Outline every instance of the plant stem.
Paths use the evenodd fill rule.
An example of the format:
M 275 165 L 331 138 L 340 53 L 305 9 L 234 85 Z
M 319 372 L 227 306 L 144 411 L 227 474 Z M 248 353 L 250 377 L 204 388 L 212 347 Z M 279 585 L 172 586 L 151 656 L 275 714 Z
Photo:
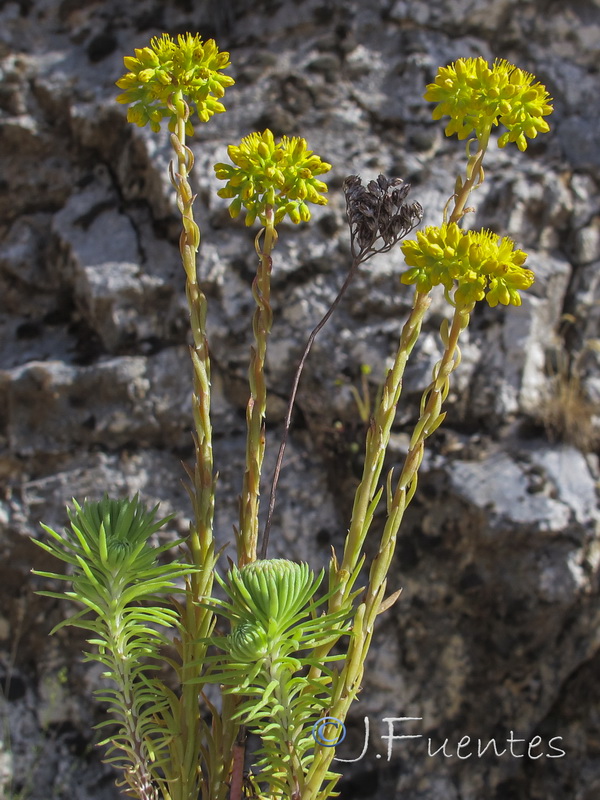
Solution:
M 242 800 L 244 764 L 246 743 L 246 739 L 245 726 L 241 726 L 234 746 L 234 750 L 230 786 L 229 800 Z
M 194 370 L 193 393 L 193 415 L 195 427 L 195 447 L 196 461 L 194 473 L 194 486 L 195 494 L 194 511 L 196 515 L 195 525 L 191 528 L 189 543 L 194 565 L 200 568 L 205 568 L 207 557 L 213 548 L 212 531 L 214 508 L 215 477 L 213 473 L 212 428 L 210 418 L 210 360 L 206 329 L 207 300 L 197 280 L 196 254 L 200 243 L 200 233 L 193 216 L 193 197 L 188 177 L 193 165 L 193 154 L 185 144 L 185 125 L 188 114 L 186 105 L 186 116 L 178 115 L 176 132 L 171 139 L 177 158 L 177 172 L 174 177 L 178 206 L 182 215 L 183 229 L 180 239 L 180 252 L 186 276 L 186 289 L 193 340 L 191 355 Z M 197 573 L 192 580 L 193 588 L 198 588 L 202 578 Z M 195 599 L 204 593 L 200 591 Z
M 343 721 L 351 704 L 359 691 L 376 618 L 382 607 L 387 583 L 387 576 L 395 550 L 397 534 L 406 508 L 416 489 L 419 469 L 423 456 L 425 439 L 440 425 L 446 415 L 440 411 L 449 391 L 449 377 L 460 361 L 458 338 L 469 322 L 471 308 L 456 307 L 451 326 L 444 322 L 440 331 L 445 352 L 434 369 L 432 381 L 423 394 L 419 419 L 415 427 L 402 471 L 393 494 L 391 488 L 391 472 L 388 479 L 387 494 L 387 518 L 377 555 L 371 565 L 367 590 L 355 613 L 348 653 L 327 714 Z M 334 580 L 336 590 L 329 602 L 330 611 L 336 611 L 351 601 L 351 591 L 360 563 L 362 550 L 380 495 L 376 491 L 402 386 L 402 378 L 408 358 L 418 337 L 424 315 L 430 303 L 430 296 L 416 291 L 412 312 L 403 328 L 394 365 L 388 373 L 379 405 L 367 433 L 366 448 L 362 479 L 355 496 L 350 526 L 346 539 L 342 564 L 331 569 L 330 580 Z M 477 153 L 468 161 L 465 182 L 459 181 L 453 210 L 448 223 L 457 222 L 464 216 L 466 204 L 471 192 L 483 179 L 482 164 L 490 133 L 480 139 Z M 319 748 L 309 771 L 302 800 L 316 800 L 334 756 L 334 748 Z M 314 654 L 322 658 L 330 651 L 331 644 Z M 319 673 L 313 668 L 310 677 Z
M 246 463 L 239 513 L 239 531 L 236 538 L 239 568 L 257 559 L 258 517 L 260 499 L 260 483 L 265 447 L 265 422 L 267 393 L 264 373 L 268 338 L 272 325 L 272 311 L 270 303 L 270 282 L 272 266 L 271 252 L 277 240 L 277 236 L 274 226 L 274 210 L 269 205 L 265 212 L 266 224 L 256 238 L 255 244 L 259 262 L 252 289 L 256 304 L 256 308 L 253 318 L 253 329 L 255 345 L 251 350 L 249 374 L 250 397 L 248 401 L 246 415 L 247 424 Z M 262 247 L 259 239 L 264 236 Z
M 106 615 L 105 623 L 107 630 L 107 648 L 109 656 L 102 654 L 104 663 L 109 664 L 111 675 L 117 686 L 120 702 L 111 704 L 112 713 L 121 715 L 122 737 L 128 744 L 126 752 L 132 764 L 124 768 L 125 774 L 124 783 L 132 789 L 140 800 L 159 800 L 159 793 L 153 784 L 149 766 L 151 762 L 147 746 L 140 728 L 139 705 L 135 701 L 134 678 L 131 673 L 131 663 L 128 659 L 119 657 L 122 652 L 122 640 L 125 633 L 121 625 L 122 619 L 118 600 Z
M 367 433 L 362 479 L 356 491 L 350 526 L 346 539 L 342 563 L 330 571 L 330 589 L 336 589 L 329 602 L 329 612 L 336 612 L 349 602 L 356 571 L 360 561 L 363 544 L 369 530 L 380 495 L 377 488 L 402 388 L 405 367 L 420 333 L 422 322 L 431 301 L 430 295 L 415 291 L 411 312 L 402 329 L 394 362 L 387 374 L 379 402 Z M 328 714 L 343 721 L 348 710 L 359 689 L 366 655 L 372 634 L 364 631 L 366 606 L 364 602 L 356 609 L 345 666 L 339 677 Z M 302 800 L 316 798 L 334 755 L 335 748 L 319 748 L 307 776 Z M 333 642 L 315 651 L 315 658 L 322 661 L 332 648 Z M 315 679 L 321 671 L 312 667 L 308 676 Z
M 422 395 L 421 414 L 416 424 L 404 465 L 392 497 L 391 490 L 391 472 L 388 481 L 388 515 L 378 553 L 371 566 L 367 591 L 355 614 L 347 657 L 333 696 L 328 715 L 344 721 L 347 713 L 360 688 L 365 663 L 373 633 L 375 620 L 381 608 L 385 593 L 388 573 L 396 545 L 397 534 L 406 508 L 416 489 L 418 471 L 423 455 L 424 441 L 442 422 L 445 414 L 440 411 L 449 390 L 449 376 L 461 361 L 458 340 L 460 334 L 468 324 L 471 309 L 457 307 L 449 331 L 447 324 L 443 324 L 441 333 L 445 348 L 442 358 L 433 369 L 433 380 Z M 319 789 L 334 756 L 333 748 L 319 748 L 306 780 L 306 790 L 301 800 L 317 800 Z
M 478 149 L 474 156 L 469 157 L 466 169 L 466 179 L 464 183 L 460 181 L 458 190 L 454 197 L 455 201 L 453 210 L 448 221 L 449 224 L 454 222 L 458 223 L 466 212 L 465 209 L 466 204 L 472 191 L 483 182 L 484 176 L 482 165 L 489 140 L 491 128 L 478 138 Z
M 378 482 L 380 477 L 402 388 L 404 371 L 413 348 L 419 336 L 423 319 L 431 301 L 429 295 L 415 291 L 412 309 L 402 329 L 393 366 L 388 372 L 379 403 L 367 432 L 362 478 L 356 491 L 349 530 L 345 542 L 343 559 L 336 576 L 337 590 L 330 602 L 330 611 L 339 610 L 347 599 L 352 587 L 348 581 L 358 564 L 365 539 L 368 533 L 375 509 L 373 502 L 376 494 Z
M 171 179 L 177 193 L 177 204 L 182 216 L 183 228 L 180 239 L 180 253 L 186 276 L 186 289 L 193 343 L 190 351 L 193 367 L 193 389 L 192 404 L 194 424 L 195 466 L 189 473 L 192 483 L 190 494 L 195 518 L 190 526 L 188 544 L 193 564 L 197 569 L 187 581 L 186 606 L 182 621 L 182 640 L 180 646 L 182 664 L 180 675 L 182 687 L 181 717 L 179 735 L 183 749 L 183 760 L 178 762 L 180 777 L 170 788 L 173 800 L 197 800 L 201 778 L 199 767 L 202 746 L 198 696 L 201 687 L 189 681 L 197 676 L 198 666 L 206 654 L 206 644 L 201 640 L 210 635 L 213 625 L 213 611 L 198 604 L 198 600 L 211 596 L 216 559 L 212 533 L 214 509 L 215 477 L 213 472 L 212 431 L 210 416 L 210 359 L 206 331 L 207 300 L 197 280 L 196 255 L 200 241 L 200 233 L 193 216 L 193 196 L 188 178 L 193 165 L 193 153 L 185 144 L 186 128 L 189 109 L 178 91 L 172 100 L 177 112 L 176 132 L 170 136 L 177 161 L 176 171 L 171 163 Z
M 270 699 L 270 704 L 273 708 L 272 719 L 286 739 L 277 743 L 278 749 L 278 762 L 268 764 L 267 768 L 258 773 L 256 779 L 258 783 L 265 782 L 270 783 L 267 770 L 277 770 L 276 776 L 280 783 L 285 783 L 287 787 L 285 796 L 292 800 L 302 800 L 304 796 L 304 772 L 301 759 L 296 750 L 296 742 L 303 729 L 303 720 L 296 719 L 293 713 L 288 688 L 292 675 L 289 669 L 282 665 L 278 660 L 278 654 L 274 652 L 265 660 L 264 671 L 265 685 L 276 684 Z M 280 793 L 274 793 L 271 797 L 278 797 Z
M 269 538 L 276 498 L 276 492 L 290 429 L 292 416 L 299 384 L 303 369 L 317 335 L 329 320 L 337 307 L 351 282 L 361 262 L 361 257 L 356 257 L 353 261 L 346 277 L 335 299 L 325 314 L 310 333 L 295 372 L 284 423 L 284 431 L 280 445 L 271 487 L 268 512 L 261 545 L 261 559 L 266 558 Z
M 415 426 L 403 467 L 394 492 L 391 491 L 392 474 L 389 475 L 387 491 L 388 499 L 388 515 L 381 541 L 379 551 L 371 566 L 369 584 L 365 599 L 365 615 L 367 632 L 379 610 L 385 589 L 386 578 L 396 544 L 396 538 L 405 510 L 416 490 L 419 469 L 423 456 L 425 439 L 431 435 L 445 419 L 445 412 L 440 411 L 449 391 L 451 374 L 461 361 L 458 341 L 460 334 L 468 325 L 472 306 L 468 308 L 456 306 L 451 325 L 444 321 L 441 328 L 441 335 L 445 348 L 442 358 L 434 367 L 432 380 L 422 396 L 420 417 Z
M 411 314 L 403 328 L 393 368 L 389 371 L 376 414 L 368 430 L 362 480 L 356 492 L 349 531 L 346 539 L 342 563 L 337 573 L 338 585 L 336 593 L 330 602 L 330 610 L 338 610 L 347 599 L 352 588 L 349 578 L 357 567 L 378 499 L 375 495 L 402 386 L 402 377 L 408 359 L 419 334 L 424 315 L 430 303 L 430 296 L 416 291 Z M 449 376 L 460 360 L 460 355 L 454 360 L 459 333 L 468 325 L 470 309 L 456 307 L 449 334 L 445 322 L 440 333 L 446 350 L 434 370 L 434 379 L 423 395 L 420 417 L 411 440 L 411 445 L 398 485 L 394 501 L 388 496 L 388 519 L 379 552 L 371 568 L 369 588 L 371 600 L 367 605 L 367 614 L 371 613 L 372 598 L 378 596 L 389 567 L 397 533 L 404 509 L 399 514 L 399 506 L 408 504 L 416 489 L 417 471 L 422 459 L 424 439 L 444 420 L 439 411 L 449 391 Z M 465 181 L 455 198 L 455 204 L 449 222 L 455 222 L 463 216 L 467 200 L 477 181 L 483 180 L 482 164 L 490 132 L 479 140 L 479 148 L 467 165 Z M 390 558 L 382 558 L 391 549 Z M 409 496 L 406 498 L 406 488 L 410 485 Z M 380 568 L 381 563 L 387 563 L 385 569 Z

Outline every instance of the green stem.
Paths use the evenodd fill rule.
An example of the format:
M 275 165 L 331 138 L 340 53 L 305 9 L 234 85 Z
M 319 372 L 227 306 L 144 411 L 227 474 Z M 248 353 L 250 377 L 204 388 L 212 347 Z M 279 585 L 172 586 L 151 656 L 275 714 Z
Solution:
M 423 319 L 431 301 L 430 295 L 416 291 L 411 312 L 402 329 L 393 366 L 388 372 L 381 396 L 367 434 L 362 479 L 356 492 L 350 526 L 346 539 L 342 563 L 330 572 L 330 589 L 337 588 L 329 602 L 329 611 L 333 613 L 349 603 L 353 584 L 351 577 L 355 574 L 361 558 L 363 544 L 369 530 L 378 500 L 377 488 L 401 392 L 405 367 L 419 335 Z M 365 606 L 363 602 L 356 611 L 345 666 L 337 681 L 328 716 L 333 716 L 343 721 L 348 710 L 359 689 L 366 653 L 372 635 L 364 633 Z M 333 758 L 335 748 L 321 748 L 316 750 L 314 759 L 307 776 L 302 800 L 311 800 L 319 797 L 319 792 Z M 322 662 L 331 650 L 333 642 L 315 650 L 315 659 Z M 308 674 L 310 678 L 317 678 L 321 671 L 313 667 Z
M 193 414 L 195 429 L 195 443 L 196 459 L 194 478 L 196 524 L 192 526 L 189 545 L 194 565 L 202 569 L 206 567 L 207 555 L 211 552 L 213 544 L 212 531 L 214 508 L 215 477 L 213 473 L 212 428 L 210 418 L 210 360 L 206 329 L 207 301 L 197 279 L 196 255 L 200 241 L 200 233 L 193 216 L 193 197 L 188 177 L 193 164 L 193 156 L 190 149 L 185 145 L 185 127 L 188 111 L 185 105 L 186 115 L 178 115 L 176 133 L 171 138 L 177 158 L 177 172 L 175 179 L 178 206 L 182 215 L 183 229 L 180 239 L 180 252 L 186 276 L 186 295 L 188 302 L 193 343 L 191 354 L 194 370 L 193 393 Z M 193 588 L 198 588 L 202 578 L 197 573 L 192 580 Z M 204 593 L 199 592 L 195 600 Z
M 344 605 L 352 588 L 349 579 L 356 568 L 360 559 L 364 542 L 369 530 L 375 509 L 373 504 L 401 392 L 405 368 L 413 348 L 419 336 L 423 319 L 431 301 L 429 295 L 416 291 L 411 312 L 402 329 L 393 366 L 388 372 L 379 403 L 367 432 L 364 465 L 361 481 L 356 491 L 349 530 L 345 542 L 343 558 L 336 576 L 337 590 L 330 602 L 330 611 L 337 611 Z
M 388 481 L 388 514 L 378 553 L 370 568 L 369 583 L 364 602 L 365 610 L 364 641 L 362 658 L 366 658 L 375 619 L 380 610 L 386 588 L 387 576 L 395 549 L 397 536 L 405 510 L 415 493 L 418 479 L 418 471 L 422 461 L 425 441 L 442 423 L 446 414 L 441 410 L 449 392 L 451 372 L 460 364 L 459 336 L 469 323 L 471 308 L 456 307 L 451 325 L 442 324 L 441 335 L 446 348 L 441 359 L 434 368 L 432 381 L 422 395 L 421 414 L 415 426 L 403 467 L 393 495 L 391 491 L 391 472 Z
M 304 720 L 299 720 L 294 717 L 287 687 L 292 675 L 289 669 L 278 662 L 276 651 L 266 659 L 264 667 L 264 676 L 265 686 L 276 683 L 275 688 L 271 696 L 270 703 L 274 710 L 271 719 L 276 723 L 282 735 L 276 745 L 278 759 L 270 767 L 285 769 L 285 777 L 278 773 L 279 780 L 287 782 L 287 797 L 291 800 L 303 800 L 305 778 L 301 759 L 296 750 L 296 742 L 304 727 Z M 269 782 L 268 768 L 259 773 L 256 778 L 257 782 Z M 278 792 L 273 797 L 279 796 Z
M 361 603 L 354 614 L 353 626 L 344 668 L 336 683 L 327 715 L 344 723 L 349 708 L 359 692 L 364 671 L 364 664 L 372 634 L 366 635 L 364 628 L 365 616 L 365 604 Z M 335 754 L 335 747 L 324 747 L 320 746 L 315 749 L 314 758 L 306 776 L 302 800 L 323 800 L 332 793 L 335 785 L 335 779 L 330 780 L 326 790 L 321 790 Z
M 393 366 L 388 372 L 375 413 L 367 433 L 362 479 L 356 491 L 349 530 L 346 538 L 343 559 L 340 567 L 334 562 L 330 571 L 330 590 L 336 589 L 329 601 L 329 612 L 336 612 L 351 602 L 351 593 L 362 553 L 362 548 L 370 527 L 379 498 L 377 489 L 402 388 L 405 367 L 420 333 L 422 322 L 431 301 L 430 295 L 415 291 L 412 309 L 402 329 Z M 335 641 L 315 650 L 315 660 L 321 663 L 330 652 Z M 324 759 L 329 764 L 331 760 L 322 748 L 316 755 L 313 770 L 319 770 L 317 762 Z M 308 675 L 315 680 L 320 674 L 321 670 L 313 666 Z M 351 637 L 349 655 L 357 652 L 357 646 Z M 322 774 L 327 771 L 327 765 Z
M 460 180 L 457 185 L 457 191 L 454 197 L 455 201 L 453 210 L 448 221 L 449 224 L 454 222 L 458 223 L 466 212 L 465 207 L 471 193 L 479 185 L 483 182 L 484 175 L 482 165 L 486 150 L 488 145 L 491 127 L 485 133 L 478 137 L 478 149 L 474 156 L 469 157 L 466 170 L 466 179 L 464 183 Z
M 402 329 L 393 366 L 388 372 L 379 402 L 367 433 L 362 479 L 356 491 L 350 526 L 346 539 L 342 564 L 332 571 L 330 580 L 334 582 L 336 591 L 329 601 L 329 612 L 337 611 L 349 602 L 353 584 L 351 577 L 355 574 L 361 558 L 363 545 L 371 524 L 378 500 L 377 489 L 401 392 L 405 367 L 420 333 L 422 322 L 431 301 L 430 295 L 416 291 L 411 312 Z M 355 613 L 351 638 L 344 668 L 338 679 L 328 715 L 343 721 L 359 689 L 364 667 L 364 662 L 373 631 L 365 631 L 365 604 L 361 603 Z M 316 750 L 314 759 L 308 774 L 302 800 L 311 800 L 318 798 L 321 787 L 333 758 L 335 748 L 321 748 Z M 329 644 L 315 651 L 316 661 L 322 661 L 334 645 Z M 316 678 L 320 671 L 312 667 L 308 677 Z
M 139 704 L 135 703 L 135 680 L 132 675 L 130 659 L 119 657 L 123 649 L 123 637 L 127 635 L 122 624 L 121 606 L 118 600 L 111 603 L 111 608 L 107 610 L 104 623 L 107 631 L 106 648 L 110 655 L 111 672 L 121 699 L 117 705 L 111 703 L 111 712 L 121 716 L 121 735 L 128 743 L 127 756 L 131 763 L 124 770 L 125 774 L 124 781 L 135 793 L 140 800 L 159 800 L 159 794 L 152 782 L 151 772 L 149 768 L 151 761 L 147 746 L 140 728 Z
M 450 329 L 444 324 L 441 334 L 445 348 L 442 358 L 435 367 L 432 382 L 423 394 L 420 417 L 415 427 L 403 469 L 393 495 L 391 491 L 391 473 L 388 482 L 388 513 L 378 552 L 370 568 L 369 583 L 363 601 L 356 610 L 348 653 L 334 693 L 328 714 L 343 721 L 359 690 L 376 618 L 382 607 L 387 583 L 387 576 L 395 550 L 397 535 L 405 510 L 416 489 L 419 467 L 422 460 L 425 440 L 444 420 L 441 408 L 449 390 L 449 376 L 459 362 L 458 337 L 468 324 L 471 309 L 457 307 Z M 353 583 L 351 576 L 357 573 L 363 546 L 379 498 L 376 493 L 402 384 L 402 378 L 406 363 L 419 334 L 424 314 L 430 302 L 429 296 L 417 292 L 412 312 L 403 329 L 394 365 L 388 374 L 377 411 L 368 431 L 363 476 L 356 493 L 349 532 L 346 538 L 343 560 L 339 568 L 333 569 L 331 574 L 337 590 L 330 600 L 330 610 L 334 612 L 349 602 Z M 458 181 L 454 207 L 448 222 L 458 222 L 464 215 L 470 193 L 483 179 L 482 165 L 490 132 L 480 138 L 477 153 L 468 161 L 465 182 Z M 316 798 L 334 756 L 333 748 L 319 748 L 308 775 L 303 800 Z M 330 650 L 330 645 L 315 654 L 322 658 Z M 319 673 L 314 668 L 310 677 Z
M 458 348 L 458 338 L 469 322 L 470 309 L 456 308 L 449 332 L 444 324 L 442 328 L 442 339 L 446 347 L 442 357 L 434 368 L 432 381 L 423 394 L 420 418 L 416 424 L 404 465 L 393 496 L 390 489 L 391 473 L 388 482 L 388 515 L 378 553 L 371 566 L 367 591 L 355 614 L 347 657 L 333 696 L 328 715 L 344 721 L 347 713 L 360 688 L 366 659 L 374 630 L 375 619 L 380 612 L 385 593 L 388 573 L 395 549 L 397 534 L 406 508 L 416 489 L 418 470 L 422 459 L 425 439 L 439 426 L 445 415 L 440 409 L 449 392 L 449 376 L 460 362 L 460 352 Z M 333 748 L 320 748 L 316 753 L 306 780 L 306 788 L 301 800 L 318 800 L 320 788 L 334 756 Z
M 179 778 L 169 788 L 173 800 L 197 800 L 201 781 L 200 767 L 202 742 L 198 697 L 201 687 L 189 681 L 197 677 L 198 667 L 207 653 L 204 640 L 212 631 L 214 614 L 211 610 L 198 605 L 198 601 L 211 595 L 216 559 L 212 532 L 214 511 L 215 477 L 213 469 L 212 432 L 210 417 L 210 360 L 206 329 L 207 301 L 197 279 L 196 255 L 200 241 L 200 233 L 193 216 L 193 196 L 188 178 L 193 165 L 193 153 L 185 144 L 186 128 L 189 110 L 180 92 L 176 92 L 172 101 L 177 113 L 176 132 L 170 137 L 177 161 L 176 170 L 171 165 L 171 178 L 177 193 L 177 204 L 182 216 L 183 228 L 180 239 L 180 253 L 186 276 L 186 289 L 193 343 L 190 351 L 193 367 L 193 387 L 192 406 L 195 431 L 195 468 L 189 472 L 192 482 L 190 493 L 194 514 L 188 541 L 192 562 L 197 569 L 187 581 L 186 604 L 182 621 L 182 640 L 180 644 L 182 697 L 178 749 Z M 208 764 L 209 771 L 218 767 Z
M 272 311 L 270 303 L 270 283 L 272 264 L 271 252 L 277 240 L 274 224 L 273 208 L 268 206 L 265 213 L 266 225 L 256 238 L 256 248 L 259 260 L 256 276 L 253 283 L 253 295 L 257 304 L 253 319 L 253 329 L 255 345 L 251 350 L 249 373 L 250 396 L 246 413 L 247 426 L 246 463 L 239 513 L 239 530 L 237 538 L 238 567 L 257 560 L 258 518 L 260 499 L 260 483 L 265 447 L 265 422 L 267 393 L 264 373 L 268 338 L 272 325 Z M 265 235 L 261 246 L 259 241 Z

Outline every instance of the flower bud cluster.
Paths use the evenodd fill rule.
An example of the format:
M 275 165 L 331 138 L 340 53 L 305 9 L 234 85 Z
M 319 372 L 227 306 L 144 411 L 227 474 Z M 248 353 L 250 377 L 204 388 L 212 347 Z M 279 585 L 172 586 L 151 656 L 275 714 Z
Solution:
M 220 101 L 227 87 L 233 85 L 234 79 L 220 72 L 229 66 L 229 52 L 220 52 L 213 38 L 203 42 L 198 35 L 187 34 L 178 36 L 176 43 L 167 33 L 152 39 L 149 47 L 135 50 L 135 57 L 124 57 L 124 63 L 129 72 L 117 81 L 117 86 L 125 90 L 116 100 L 123 104 L 133 104 L 128 110 L 128 121 L 142 127 L 149 123 L 153 131 L 158 132 L 163 118 L 169 119 L 169 129 L 174 132 L 177 116 L 187 116 L 183 101 L 184 96 L 189 105 L 194 104 L 201 121 L 206 122 L 216 113 L 223 113 L 226 109 Z M 188 118 L 185 130 L 190 136 L 193 132 L 193 127 Z
M 326 205 L 327 199 L 320 194 L 327 191 L 327 185 L 316 177 L 331 170 L 331 166 L 307 148 L 307 142 L 303 138 L 283 136 L 280 142 L 276 143 L 271 130 L 267 129 L 262 133 L 253 133 L 243 138 L 239 146 L 229 145 L 228 154 L 233 164 L 219 163 L 215 165 L 217 179 L 228 181 L 226 186 L 217 192 L 221 198 L 233 198 L 229 208 L 230 217 L 236 218 L 245 209 L 245 224 L 249 226 L 258 218 L 264 225 L 267 206 L 274 210 L 274 224 L 280 223 L 286 216 L 295 224 L 308 221 L 311 215 L 308 204 Z
M 498 145 L 503 148 L 508 142 L 515 142 L 522 152 L 527 148 L 527 138 L 532 139 L 539 133 L 549 131 L 549 125 L 543 118 L 551 113 L 553 108 L 548 102 L 551 98 L 543 85 L 538 82 L 534 83 L 534 76 L 516 67 L 505 60 L 496 60 L 491 68 L 483 58 L 459 59 L 451 65 L 439 69 L 434 82 L 428 85 L 424 98 L 438 104 L 433 113 L 433 118 L 437 120 L 446 115 L 451 118 L 445 130 L 447 137 L 455 133 L 463 140 L 473 132 L 479 138 L 488 136 L 492 126 L 502 125 L 507 130 L 499 136 Z
M 410 190 L 410 184 L 404 184 L 401 178 L 390 179 L 380 174 L 376 181 L 370 181 L 365 188 L 359 176 L 349 176 L 344 182 L 343 187 L 346 199 L 346 212 L 351 234 L 351 244 L 353 256 L 362 260 L 369 254 L 388 251 L 398 241 L 408 234 L 422 220 L 423 210 L 419 203 L 408 204 L 404 202 Z M 378 248 L 374 247 L 379 238 L 383 244 Z
M 416 284 L 420 292 L 429 292 L 433 286 L 442 284 L 448 292 L 454 289 L 454 301 L 457 305 L 468 306 L 483 299 L 492 307 L 498 304 L 519 306 L 522 302 L 518 291 L 530 288 L 535 278 L 530 270 L 522 268 L 528 255 L 520 250 L 515 250 L 513 241 L 506 237 L 501 238 L 491 231 L 463 231 L 455 222 L 437 227 L 431 226 L 417 233 L 416 239 L 404 242 L 401 246 L 408 269 L 401 277 L 402 284 Z

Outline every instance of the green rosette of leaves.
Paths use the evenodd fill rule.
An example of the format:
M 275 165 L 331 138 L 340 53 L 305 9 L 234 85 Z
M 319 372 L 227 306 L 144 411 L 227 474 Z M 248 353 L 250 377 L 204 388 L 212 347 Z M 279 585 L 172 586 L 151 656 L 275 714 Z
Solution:
M 229 599 L 215 602 L 217 612 L 229 620 L 233 631 L 228 635 L 210 639 L 224 654 L 210 659 L 214 665 L 210 680 L 222 684 L 225 692 L 239 698 L 235 717 L 261 738 L 254 783 L 267 783 L 273 796 L 300 797 L 314 754 L 313 724 L 326 712 L 339 675 L 328 664 L 344 656 L 329 656 L 317 662 L 322 674 L 314 680 L 307 676 L 308 669 L 318 665 L 313 652 L 347 629 L 347 613 L 325 614 L 318 610 L 326 598 L 314 599 L 323 578 L 323 572 L 316 576 L 306 563 L 297 563 L 284 559 L 262 559 L 240 568 L 232 567 L 225 581 L 220 581 Z M 335 780 L 336 776 L 329 774 L 328 779 Z
M 122 772 L 122 784 L 140 800 L 160 800 L 157 786 L 162 784 L 161 766 L 167 755 L 167 742 L 171 734 L 164 726 L 163 715 L 169 705 L 169 693 L 154 675 L 160 664 L 163 647 L 168 644 L 165 629 L 180 629 L 179 616 L 168 597 L 182 591 L 179 581 L 193 569 L 175 559 L 161 564 L 161 555 L 180 544 L 181 540 L 155 547 L 149 539 L 172 518 L 156 519 L 157 506 L 148 512 L 136 496 L 131 500 L 105 498 L 98 502 L 73 503 L 75 510 L 68 510 L 70 526 L 61 534 L 42 524 L 50 541 L 34 541 L 38 546 L 72 568 L 69 575 L 37 570 L 33 574 L 50 579 L 70 583 L 72 588 L 64 591 L 39 591 L 41 595 L 71 601 L 82 608 L 55 627 L 53 633 L 66 625 L 81 628 L 90 633 L 85 660 L 100 663 L 109 682 L 96 692 L 97 698 L 107 705 L 111 719 L 97 726 L 115 728 L 101 743 L 108 746 L 107 760 Z

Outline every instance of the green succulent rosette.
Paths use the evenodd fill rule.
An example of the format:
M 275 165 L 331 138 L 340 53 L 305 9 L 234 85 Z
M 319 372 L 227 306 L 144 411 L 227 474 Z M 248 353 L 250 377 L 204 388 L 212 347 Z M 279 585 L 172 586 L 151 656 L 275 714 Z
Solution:
M 433 112 L 433 118 L 437 120 L 449 115 L 450 120 L 445 130 L 447 137 L 456 133 L 459 139 L 464 139 L 473 133 L 479 138 L 487 136 L 492 126 L 502 125 L 506 130 L 499 136 L 498 145 L 502 147 L 514 141 L 522 152 L 527 148 L 527 140 L 549 130 L 549 125 L 543 117 L 549 115 L 554 108 L 549 104 L 550 97 L 544 86 L 535 80 L 534 76 L 503 60 L 496 60 L 491 67 L 482 57 L 459 59 L 451 65 L 439 68 L 434 82 L 428 85 L 424 98 L 438 104 Z
M 327 191 L 327 185 L 316 177 L 329 171 L 332 166 L 309 150 L 305 138 L 283 136 L 277 144 L 271 131 L 267 129 L 262 133 L 254 132 L 242 139 L 239 145 L 230 145 L 227 152 L 233 164 L 219 163 L 215 165 L 216 178 L 227 181 L 226 186 L 217 192 L 220 197 L 232 200 L 229 209 L 230 215 L 235 219 L 245 209 L 245 224 L 251 226 L 257 218 L 265 225 L 267 206 L 274 210 L 274 224 L 281 222 L 286 216 L 295 224 L 308 221 L 311 215 L 308 203 L 325 206 L 327 199 L 321 194 Z
M 416 235 L 416 239 L 405 241 L 401 246 L 408 268 L 401 277 L 402 284 L 415 284 L 420 292 L 429 292 L 433 286 L 442 284 L 448 293 L 454 289 L 454 302 L 458 305 L 467 306 L 484 299 L 492 308 L 498 304 L 520 306 L 521 302 L 520 292 L 530 287 L 535 279 L 532 270 L 523 268 L 527 255 L 523 251 L 514 249 L 514 242 L 508 237 L 501 237 L 490 231 L 463 231 L 455 222 L 438 227 L 430 226 Z
M 265 559 L 253 562 L 240 569 L 233 567 L 229 575 L 229 591 L 242 624 L 252 621 L 253 626 L 260 626 L 272 639 L 282 635 L 311 600 L 323 577 L 316 578 L 307 563 L 297 563 L 284 559 Z
M 221 52 L 212 38 L 203 43 L 198 34 L 179 35 L 176 42 L 167 33 L 152 39 L 149 47 L 135 50 L 135 57 L 124 57 L 124 63 L 129 72 L 117 81 L 116 85 L 125 91 L 116 98 L 121 104 L 132 104 L 128 111 L 127 120 L 143 128 L 148 123 L 154 132 L 159 132 L 161 121 L 167 117 L 170 131 L 174 132 L 177 118 L 181 111 L 176 105 L 185 97 L 189 106 L 194 105 L 200 120 L 206 123 L 214 114 L 225 112 L 225 107 L 220 101 L 226 89 L 234 83 L 234 79 L 221 73 L 230 65 L 229 52 Z M 188 118 L 186 125 L 186 133 L 192 136 L 194 128 Z

